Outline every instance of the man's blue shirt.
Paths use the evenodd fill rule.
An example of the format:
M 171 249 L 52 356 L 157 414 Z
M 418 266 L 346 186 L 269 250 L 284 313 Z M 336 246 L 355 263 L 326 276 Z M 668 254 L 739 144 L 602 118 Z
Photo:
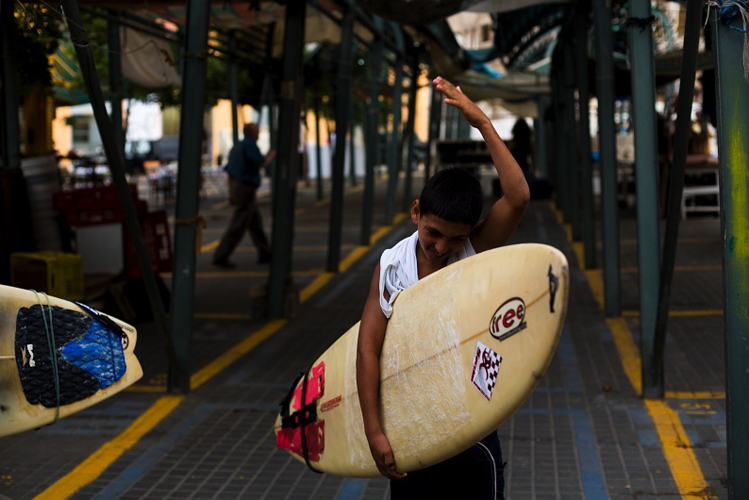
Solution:
M 251 138 L 246 136 L 241 142 L 233 147 L 229 155 L 229 160 L 225 169 L 231 178 L 238 180 L 244 183 L 249 183 L 257 187 L 261 184 L 260 171 L 260 166 L 264 163 L 265 158 L 259 150 L 256 141 Z

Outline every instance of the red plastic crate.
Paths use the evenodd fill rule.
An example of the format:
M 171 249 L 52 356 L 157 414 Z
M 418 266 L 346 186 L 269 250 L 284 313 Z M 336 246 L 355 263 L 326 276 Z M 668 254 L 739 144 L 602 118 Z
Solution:
M 172 272 L 172 245 L 167 213 L 164 209 L 159 211 L 149 212 L 140 222 L 143 235 L 154 273 Z M 125 245 L 125 264 L 128 277 L 134 279 L 143 277 L 138 264 L 133 243 L 127 232 L 123 230 Z

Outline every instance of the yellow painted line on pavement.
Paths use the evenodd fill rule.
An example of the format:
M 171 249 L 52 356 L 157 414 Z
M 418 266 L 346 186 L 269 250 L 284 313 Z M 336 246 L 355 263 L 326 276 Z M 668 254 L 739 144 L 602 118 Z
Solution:
M 725 399 L 726 395 L 725 392 L 715 391 L 665 391 L 665 399 Z
M 218 247 L 220 240 L 215 240 L 205 245 L 201 246 L 201 252 L 208 252 Z
M 678 413 L 674 411 L 664 401 L 645 400 L 645 404 L 654 423 L 673 478 L 683 498 L 714 498 L 707 493 L 707 485 L 688 438 L 680 421 Z M 635 343 L 631 332 L 624 318 L 606 318 L 606 322 L 612 334 L 616 348 L 626 375 L 638 395 L 642 394 L 641 361 L 638 347 Z M 603 311 L 603 285 L 600 271 L 585 271 L 589 285 L 594 296 Z M 558 221 L 562 221 L 561 213 L 552 206 Z M 568 240 L 572 242 L 571 231 L 567 227 Z M 578 255 L 580 267 L 584 266 L 584 260 Z M 669 393 L 675 396 L 684 396 L 686 393 Z M 690 393 L 694 395 L 706 395 L 711 393 Z
M 633 339 L 630 331 L 625 320 L 621 318 L 607 318 L 606 320 L 611 332 L 624 370 L 632 386 L 638 395 L 642 394 L 641 375 L 641 360 L 639 350 Z
M 336 273 L 327 272 L 323 272 L 318 275 L 313 281 L 302 290 L 301 289 L 299 299 L 301 304 L 302 303 L 309 299 L 312 295 L 318 291 L 334 277 Z
M 682 498 L 716 498 L 708 492 L 708 485 L 704 478 L 698 462 L 692 450 L 692 445 L 681 423 L 678 413 L 670 408 L 666 402 L 654 400 L 645 400 L 649 413 L 655 424 L 657 432 L 662 444 L 664 453 Z
M 184 400 L 184 396 L 162 396 L 151 407 L 118 436 L 105 444 L 69 473 L 61 478 L 36 497 L 36 500 L 59 500 L 68 498 L 82 487 L 98 478 L 106 469 L 124 453 L 137 443 L 142 437 L 157 425 L 168 415 Z
M 254 348 L 258 344 L 272 335 L 288 322 L 284 319 L 272 320 L 264 326 L 230 349 L 203 368 L 199 370 L 191 376 L 191 389 L 196 389 L 233 363 Z

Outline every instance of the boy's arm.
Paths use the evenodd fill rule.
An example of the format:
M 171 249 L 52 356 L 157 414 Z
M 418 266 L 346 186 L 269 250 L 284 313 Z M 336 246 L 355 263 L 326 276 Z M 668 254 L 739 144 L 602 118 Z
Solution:
M 391 446 L 383 431 L 379 419 L 380 357 L 388 320 L 382 312 L 379 300 L 379 272 L 380 268 L 378 264 L 371 282 L 369 294 L 365 304 L 359 329 L 357 356 L 357 380 L 359 397 L 365 432 L 374 460 L 381 474 L 390 479 L 400 479 L 406 475 L 397 471 Z
M 470 237 L 471 243 L 478 253 L 504 244 L 513 233 L 524 213 L 530 198 L 529 188 L 524 175 L 511 153 L 496 132 L 490 120 L 460 89 L 441 77 L 437 77 L 434 81 L 435 86 L 445 97 L 444 102 L 457 108 L 471 125 L 479 130 L 486 143 L 499 177 L 504 195 L 492 206 L 486 218 L 475 226 Z

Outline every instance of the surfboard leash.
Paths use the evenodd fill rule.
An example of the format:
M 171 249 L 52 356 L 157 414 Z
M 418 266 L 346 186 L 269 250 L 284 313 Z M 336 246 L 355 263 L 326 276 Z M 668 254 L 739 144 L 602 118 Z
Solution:
M 45 293 L 30 289 L 35 295 L 39 304 L 47 338 L 52 366 L 56 398 L 55 415 L 52 424 L 56 423 L 59 419 L 59 414 L 61 399 L 60 383 L 54 333 L 52 311 L 52 307 L 49 300 L 49 296 Z M 49 324 L 45 315 L 44 308 L 39 293 L 46 297 L 48 316 L 49 314 Z

